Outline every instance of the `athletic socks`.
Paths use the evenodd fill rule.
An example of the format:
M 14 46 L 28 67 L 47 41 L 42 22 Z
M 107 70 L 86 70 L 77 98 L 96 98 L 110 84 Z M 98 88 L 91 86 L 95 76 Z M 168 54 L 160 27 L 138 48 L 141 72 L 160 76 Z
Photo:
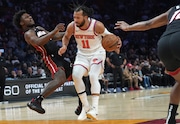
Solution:
M 87 99 L 87 95 L 85 91 L 84 92 L 78 93 L 80 99 L 85 109 L 85 111 L 88 111 L 89 109 L 89 103 Z
M 96 113 L 97 114 L 98 114 L 98 110 L 99 100 L 99 96 L 97 95 L 92 95 L 92 106 L 95 107 Z
M 173 104 L 169 104 L 168 115 L 166 120 L 166 124 L 176 124 L 176 122 L 175 118 L 178 106 L 178 105 Z

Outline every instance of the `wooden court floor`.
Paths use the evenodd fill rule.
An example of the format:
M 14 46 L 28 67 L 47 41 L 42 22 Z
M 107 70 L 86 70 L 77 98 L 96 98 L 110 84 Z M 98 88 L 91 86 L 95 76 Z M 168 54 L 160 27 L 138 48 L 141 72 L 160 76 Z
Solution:
M 77 97 L 58 97 L 48 98 L 43 101 L 43 106 L 46 110 L 46 114 L 39 114 L 33 111 L 26 107 L 26 103 L 29 101 L 24 101 L 10 102 L 7 104 L 0 104 L 0 124 L 151 124 L 157 124 L 164 124 L 164 120 L 167 114 L 168 103 L 169 99 L 169 95 L 171 88 L 146 89 L 146 90 L 131 91 L 124 93 L 117 93 L 101 94 L 99 104 L 99 110 L 98 121 L 84 120 L 86 121 L 77 121 L 77 117 L 74 113 L 75 108 L 77 107 L 78 101 Z M 90 102 L 92 97 L 88 96 Z M 179 114 L 176 119 L 180 119 Z

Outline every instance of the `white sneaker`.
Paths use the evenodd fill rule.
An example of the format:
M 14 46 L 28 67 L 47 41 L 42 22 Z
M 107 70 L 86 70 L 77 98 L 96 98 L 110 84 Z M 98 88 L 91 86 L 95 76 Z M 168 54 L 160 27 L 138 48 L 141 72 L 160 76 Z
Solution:
M 79 115 L 77 120 L 83 120 L 87 119 L 86 113 L 84 107 L 83 107 L 81 112 L 80 115 Z
M 99 120 L 97 118 L 97 114 L 95 108 L 93 107 L 88 110 L 86 116 L 87 114 L 87 118 L 94 120 Z

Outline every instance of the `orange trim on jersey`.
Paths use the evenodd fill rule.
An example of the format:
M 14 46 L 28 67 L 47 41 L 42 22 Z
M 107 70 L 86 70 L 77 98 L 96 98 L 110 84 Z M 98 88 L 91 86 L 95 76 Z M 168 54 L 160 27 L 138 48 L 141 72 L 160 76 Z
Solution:
M 179 68 L 174 71 L 168 71 L 166 70 L 165 72 L 170 75 L 173 76 L 177 75 L 180 71 L 180 68 Z
M 95 35 L 98 36 L 98 34 L 96 34 L 95 29 L 96 24 L 97 20 L 96 19 L 93 27 L 93 30 Z

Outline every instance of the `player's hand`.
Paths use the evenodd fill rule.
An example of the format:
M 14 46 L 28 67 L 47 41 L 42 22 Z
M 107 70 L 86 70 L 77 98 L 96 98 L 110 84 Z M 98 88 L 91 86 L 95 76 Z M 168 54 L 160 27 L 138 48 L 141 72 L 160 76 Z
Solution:
M 63 23 L 58 23 L 60 24 L 56 25 L 55 30 L 57 30 L 59 32 L 60 31 L 64 31 L 65 29 L 65 24 Z
M 120 29 L 124 31 L 128 31 L 129 24 L 123 21 L 117 21 L 115 24 L 114 30 L 115 29 Z
M 58 53 L 61 57 L 62 55 L 63 54 L 66 52 L 67 48 L 66 46 L 62 46 L 58 51 Z

